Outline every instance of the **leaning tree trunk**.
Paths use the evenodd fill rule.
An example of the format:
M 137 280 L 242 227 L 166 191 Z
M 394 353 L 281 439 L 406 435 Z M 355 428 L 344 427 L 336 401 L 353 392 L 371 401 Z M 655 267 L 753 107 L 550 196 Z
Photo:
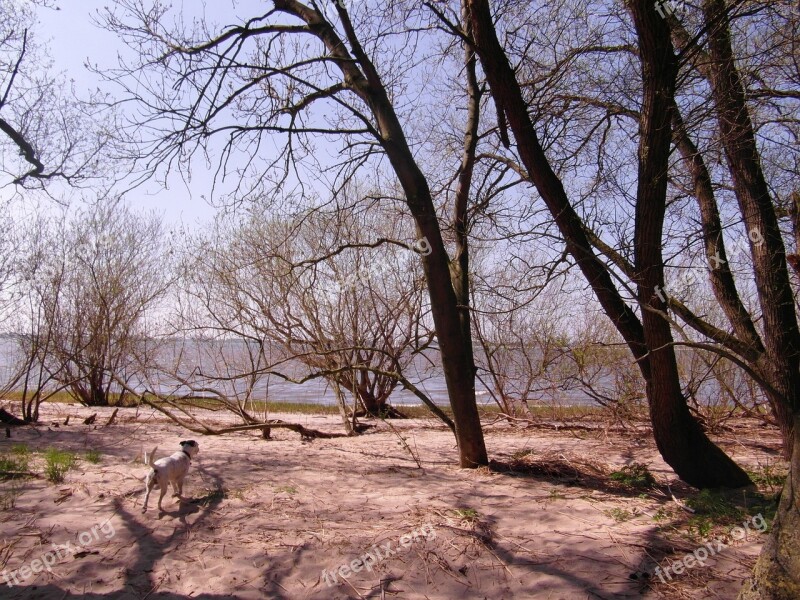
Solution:
M 377 137 L 404 192 L 406 204 L 414 219 L 419 237 L 427 239 L 431 252 L 421 258 L 431 304 L 431 312 L 439 345 L 443 370 L 454 421 L 460 466 L 472 468 L 489 464 L 475 393 L 475 370 L 469 342 L 463 336 L 458 303 L 451 279 L 449 260 L 432 195 L 426 178 L 416 161 L 384 83 L 356 34 L 348 12 L 340 6 L 336 7 L 347 44 L 319 11 L 294 0 L 274 0 L 275 9 L 303 20 L 309 27 L 309 31 L 325 45 L 330 61 L 340 69 L 347 88 L 363 100 L 373 116 Z
M 635 314 L 624 302 L 615 286 L 607 269 L 594 253 L 582 221 L 572 206 L 561 181 L 552 168 L 539 141 L 519 84 L 495 32 L 488 0 L 466 0 L 471 17 L 476 48 L 502 123 L 507 119 L 517 143 L 517 150 L 531 180 L 550 211 L 570 253 L 592 288 L 606 314 L 614 324 L 631 350 L 646 382 L 655 439 L 663 457 L 680 478 L 698 487 L 738 487 L 749 483 L 749 478 L 726 454 L 711 442 L 690 414 L 681 390 L 673 351 L 660 347 L 662 342 L 671 343 L 667 324 L 661 316 L 652 313 L 647 316 L 648 336 Z M 652 294 L 655 285 L 663 283 L 663 264 L 661 272 L 648 269 L 642 274 L 640 295 Z M 639 10 L 651 10 L 650 18 L 657 17 L 651 2 L 637 0 Z M 654 365 L 658 376 L 651 372 Z M 655 354 L 655 365 L 650 364 Z
M 709 440 L 689 411 L 681 387 L 670 323 L 665 317 L 667 310 L 666 302 L 657 292 L 664 284 L 664 261 L 662 253 L 663 226 L 666 208 L 667 181 L 672 133 L 671 126 L 677 65 L 668 25 L 648 0 L 641 0 L 630 4 L 638 36 L 643 86 L 643 96 L 639 122 L 638 176 L 634 240 L 635 266 L 639 304 L 642 308 L 642 319 L 645 341 L 649 351 L 650 376 L 647 381 L 647 394 L 650 401 L 651 420 L 658 448 L 663 457 L 686 482 L 697 487 L 742 486 L 749 484 L 750 480 L 746 473 Z
M 346 434 L 349 436 L 355 435 L 355 429 L 349 417 L 346 404 L 346 401 L 340 385 L 337 381 L 333 381 L 332 385 L 336 398 L 338 408 Z
M 728 9 L 725 0 L 705 0 L 703 6 L 705 21 L 709 29 L 708 42 L 710 61 L 707 67 L 719 126 L 721 139 L 741 214 L 748 232 L 758 296 L 761 309 L 766 355 L 762 361 L 764 376 L 783 399 L 773 405 L 784 436 L 787 456 L 793 456 L 792 448 L 795 437 L 791 431 L 800 396 L 800 339 L 793 295 L 789 281 L 785 249 L 774 206 L 761 164 L 753 126 L 747 106 L 745 89 L 736 66 L 731 42 Z M 755 243 L 754 232 L 761 239 L 763 243 Z

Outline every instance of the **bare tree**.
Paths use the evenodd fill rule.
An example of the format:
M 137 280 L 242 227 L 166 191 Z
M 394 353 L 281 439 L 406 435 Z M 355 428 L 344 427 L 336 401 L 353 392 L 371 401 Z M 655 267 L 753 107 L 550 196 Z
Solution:
M 429 180 L 416 157 L 408 138 L 414 131 L 414 115 L 395 101 L 415 60 L 410 55 L 385 50 L 383 40 L 393 46 L 404 37 L 406 50 L 419 49 L 420 32 L 433 29 L 429 13 L 397 4 L 389 32 L 384 27 L 386 18 L 363 4 L 350 10 L 338 3 L 329 18 L 321 3 L 280 0 L 259 16 L 212 34 L 202 22 L 193 32 L 168 28 L 163 7 L 146 8 L 136 1 L 117 1 L 119 14 L 109 13 L 106 24 L 134 47 L 142 58 L 140 65 L 124 66 L 108 76 L 124 84 L 127 99 L 145 108 L 144 120 L 130 124 L 132 130 L 141 131 L 142 124 L 154 135 L 148 139 L 136 138 L 145 169 L 185 167 L 194 155 L 214 149 L 212 139 L 223 141 L 222 158 L 217 172 L 220 184 L 229 171 L 238 173 L 233 192 L 240 201 L 249 191 L 267 187 L 272 191 L 293 185 L 306 187 L 309 179 L 320 182 L 327 171 L 314 153 L 315 140 L 324 135 L 342 142 L 342 162 L 330 166 L 336 180 L 331 187 L 336 191 L 362 166 L 384 174 L 387 166 L 402 190 L 404 206 L 415 222 L 415 239 L 426 239 L 432 252 L 421 257 L 444 373 L 454 417 L 461 466 L 474 467 L 488 463 L 474 392 L 475 371 L 468 328 L 468 261 L 465 214 L 470 187 L 479 94 L 470 74 L 476 63 L 468 47 L 464 54 L 470 108 L 463 141 L 464 157 L 459 175 L 460 198 L 453 219 L 457 240 L 454 260 L 449 257 Z M 265 156 L 260 152 L 266 135 L 284 144 L 276 156 Z M 236 167 L 226 159 L 237 149 L 245 154 L 245 167 Z
M 5 177 L 0 182 L 4 186 L 9 183 L 30 189 L 47 187 L 49 182 L 57 180 L 75 187 L 90 178 L 97 187 L 101 183 L 97 176 L 112 173 L 99 158 L 110 138 L 105 129 L 110 112 L 101 117 L 98 106 L 91 97 L 79 100 L 64 77 L 49 70 L 47 48 L 37 43 L 35 32 L 35 10 L 52 10 L 54 5 L 48 0 L 29 1 L 1 0 L 0 11 L 4 18 L 0 22 L 0 171 Z
M 784 246 L 755 134 L 753 114 L 747 104 L 748 91 L 738 71 L 731 33 L 733 19 L 790 9 L 787 3 L 705 1 L 702 14 L 691 13 L 691 19 L 664 18 L 650 2 L 627 2 L 635 21 L 638 56 L 642 65 L 643 102 L 634 108 L 592 97 L 583 106 L 601 107 L 608 115 L 631 115 L 639 125 L 639 171 L 632 261 L 594 235 L 582 238 L 585 228 L 571 206 L 559 177 L 550 167 L 517 78 L 498 39 L 488 2 L 475 0 L 472 6 L 476 45 L 498 107 L 514 133 L 522 161 L 557 222 L 569 249 L 642 367 L 648 388 L 656 437 L 663 454 L 683 478 L 698 485 L 747 483 L 747 478 L 702 441 L 708 452 L 687 453 L 678 447 L 689 448 L 704 437 L 690 420 L 679 388 L 667 308 L 712 343 L 692 343 L 697 347 L 718 352 L 744 369 L 770 395 L 789 448 L 796 437 L 798 357 L 797 324 L 788 281 Z M 699 206 L 704 244 L 714 291 L 729 321 L 731 332 L 699 317 L 674 297 L 659 293 L 663 276 L 662 238 L 664 234 L 669 144 L 666 136 L 671 134 L 691 172 L 693 195 Z M 782 497 L 776 530 L 758 562 L 753 586 L 745 591 L 747 597 L 789 598 L 798 595 L 797 530 L 798 455 L 795 441 L 791 473 Z M 763 324 L 760 332 L 739 297 L 727 264 L 717 202 L 714 175 L 732 180 L 732 192 L 739 206 L 739 217 L 745 226 Z M 682 117 L 690 102 L 676 98 L 676 73 L 686 64 L 701 74 L 709 85 L 711 102 L 703 101 L 714 110 L 689 123 Z M 620 302 L 592 248 L 601 253 L 635 284 L 644 329 Z M 782 80 L 755 79 L 750 98 L 770 98 L 771 108 L 779 107 L 794 95 Z M 686 132 L 707 137 L 710 120 L 725 161 L 715 161 L 713 152 L 701 153 Z M 773 134 L 781 129 L 796 139 L 796 120 L 791 116 L 780 124 L 766 120 L 764 131 Z M 792 82 L 796 77 L 791 59 L 763 71 L 765 76 L 778 72 Z M 715 457 L 693 474 L 688 461 L 697 456 Z M 667 435 L 687 435 L 672 450 Z M 776 17 L 768 26 L 755 25 L 760 35 L 782 19 Z M 773 141 L 785 152 L 780 136 L 762 138 Z M 715 462 L 720 469 L 718 476 L 711 473 Z M 681 54 L 672 49 L 670 34 Z M 641 342 L 648 353 L 636 350 Z M 611 51 L 608 46 L 590 51 Z
M 415 356 L 429 347 L 433 336 L 423 319 L 423 287 L 415 264 L 425 245 L 401 241 L 391 218 L 383 219 L 373 214 L 356 221 L 352 215 L 327 215 L 319 210 L 305 216 L 283 221 L 251 209 L 245 219 L 227 219 L 210 234 L 192 242 L 190 263 L 184 268 L 186 288 L 181 329 L 260 345 L 262 356 L 266 348 L 277 350 L 275 359 L 263 355 L 260 364 L 240 373 L 239 377 L 269 373 L 290 381 L 321 377 L 328 380 L 336 393 L 347 430 L 355 431 L 355 413 L 383 416 L 397 415 L 387 402 L 399 384 L 421 397 L 441 418 L 445 415 L 403 375 Z M 376 244 L 360 239 L 364 230 L 379 235 L 386 243 Z M 351 393 L 357 403 L 347 414 L 343 391 Z M 332 246 L 340 250 L 321 259 Z M 204 370 L 202 375 L 213 379 L 213 374 Z
M 644 99 L 639 114 L 639 166 L 634 239 L 634 268 L 627 272 L 635 283 L 636 301 L 641 310 L 641 320 L 620 294 L 613 280 L 614 274 L 595 252 L 592 234 L 572 204 L 562 181 L 545 153 L 517 77 L 498 38 L 488 1 L 468 2 L 476 47 L 501 118 L 506 120 L 516 139 L 518 153 L 525 171 L 549 209 L 570 254 L 591 286 L 604 310 L 614 323 L 634 354 L 646 382 L 655 438 L 662 455 L 683 479 L 698 486 L 741 485 L 750 481 L 747 475 L 707 438 L 690 414 L 680 386 L 669 323 L 662 318 L 665 307 L 655 292 L 656 285 L 663 284 L 663 259 L 661 255 L 661 241 L 667 184 L 666 178 L 671 128 L 661 122 L 671 114 L 669 106 L 660 106 L 664 98 L 668 100 L 674 96 L 676 66 L 667 25 L 651 5 L 630 3 L 636 26 Z M 575 53 L 614 53 L 614 48 L 599 46 Z
M 88 406 L 109 405 L 115 388 L 123 396 L 125 392 L 115 387 L 114 379 L 128 380 L 132 375 L 133 359 L 145 335 L 144 325 L 148 312 L 165 292 L 169 275 L 167 257 L 160 221 L 156 217 L 137 215 L 118 200 L 113 202 L 99 202 L 77 210 L 72 215 L 50 221 L 40 229 L 39 241 L 32 250 L 23 279 L 33 312 L 28 318 L 34 328 L 26 338 L 31 347 L 33 378 L 43 372 L 69 390 L 78 401 Z

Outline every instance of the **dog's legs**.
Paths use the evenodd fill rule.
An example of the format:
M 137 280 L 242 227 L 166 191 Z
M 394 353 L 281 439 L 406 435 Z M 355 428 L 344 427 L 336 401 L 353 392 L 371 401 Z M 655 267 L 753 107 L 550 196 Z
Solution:
M 146 512 L 149 498 L 150 494 L 152 490 L 155 485 L 155 471 L 151 471 L 146 478 L 146 486 L 145 484 L 146 493 L 142 510 L 142 513 Z
M 158 504 L 159 511 L 163 511 L 162 504 L 163 499 L 167 492 L 169 483 L 165 481 L 159 481 L 160 490 L 160 494 Z

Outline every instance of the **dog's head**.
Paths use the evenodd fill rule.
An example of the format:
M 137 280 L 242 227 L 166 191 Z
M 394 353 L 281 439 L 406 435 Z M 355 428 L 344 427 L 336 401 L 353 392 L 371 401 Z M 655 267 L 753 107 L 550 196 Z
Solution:
M 180 444 L 182 451 L 189 455 L 190 457 L 194 457 L 199 451 L 199 446 L 197 442 L 193 440 L 188 440 L 186 441 L 181 441 Z

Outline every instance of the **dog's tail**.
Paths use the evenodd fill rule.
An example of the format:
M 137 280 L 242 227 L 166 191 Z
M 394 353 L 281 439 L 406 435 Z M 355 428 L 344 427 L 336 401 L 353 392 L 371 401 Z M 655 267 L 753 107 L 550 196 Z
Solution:
M 145 461 L 150 467 L 155 468 L 154 460 L 155 454 L 158 448 L 158 446 L 156 446 L 149 455 L 145 454 Z

